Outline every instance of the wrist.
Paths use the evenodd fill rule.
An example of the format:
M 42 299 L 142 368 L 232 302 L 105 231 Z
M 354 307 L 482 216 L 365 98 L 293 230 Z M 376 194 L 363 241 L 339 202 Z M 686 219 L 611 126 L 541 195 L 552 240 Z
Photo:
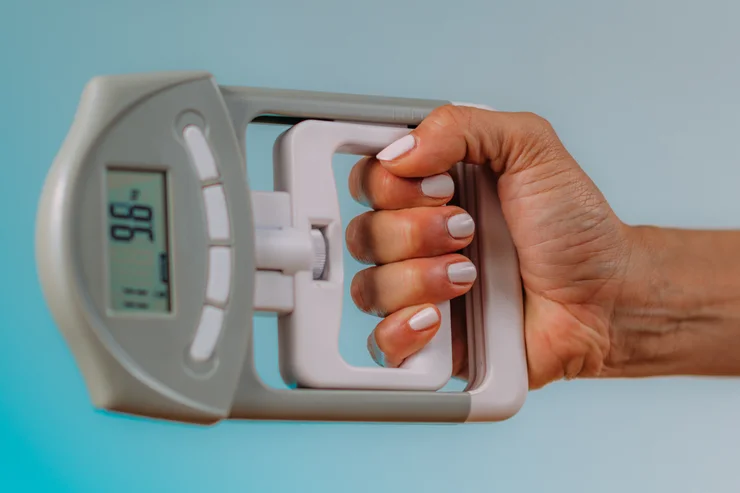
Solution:
M 625 227 L 629 245 L 627 267 L 621 290 L 614 307 L 610 331 L 611 349 L 605 365 L 604 376 L 639 377 L 677 375 L 740 375 L 740 310 L 740 235 L 735 232 L 704 232 L 642 226 Z

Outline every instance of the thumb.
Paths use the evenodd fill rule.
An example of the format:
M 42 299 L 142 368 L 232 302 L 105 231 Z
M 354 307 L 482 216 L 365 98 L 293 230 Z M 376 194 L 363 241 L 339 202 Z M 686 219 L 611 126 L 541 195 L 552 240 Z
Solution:
M 541 158 L 565 151 L 550 124 L 544 119 L 532 113 L 510 113 L 469 106 L 444 105 L 435 109 L 411 132 L 382 150 L 376 157 L 385 168 L 396 176 L 414 178 L 431 176 L 446 172 L 459 162 L 490 165 L 497 172 L 506 172 L 536 163 Z

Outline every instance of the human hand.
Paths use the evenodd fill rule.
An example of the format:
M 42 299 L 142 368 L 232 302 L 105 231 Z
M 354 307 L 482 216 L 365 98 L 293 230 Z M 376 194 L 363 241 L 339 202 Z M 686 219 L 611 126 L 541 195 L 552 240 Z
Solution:
M 374 209 L 350 221 L 346 233 L 348 249 L 354 258 L 371 266 L 355 275 L 351 288 L 353 300 L 361 310 L 383 317 L 367 342 L 377 363 L 396 367 L 430 341 L 439 327 L 440 314 L 435 304 L 464 295 L 475 282 L 476 268 L 458 252 L 473 239 L 475 226 L 464 210 L 448 204 L 455 190 L 449 171 L 459 161 L 492 168 L 499 176 L 498 191 L 503 213 L 518 253 L 525 300 L 525 329 L 530 389 L 539 388 L 557 379 L 600 376 L 625 358 L 610 326 L 628 271 L 633 241 L 629 227 L 620 221 L 597 188 L 565 148 L 547 121 L 533 114 L 497 112 L 468 107 L 442 106 L 431 113 L 411 134 L 388 147 L 376 157 L 360 159 L 349 176 L 351 196 Z M 454 375 L 465 379 L 467 370 L 467 338 L 462 328 L 453 326 Z

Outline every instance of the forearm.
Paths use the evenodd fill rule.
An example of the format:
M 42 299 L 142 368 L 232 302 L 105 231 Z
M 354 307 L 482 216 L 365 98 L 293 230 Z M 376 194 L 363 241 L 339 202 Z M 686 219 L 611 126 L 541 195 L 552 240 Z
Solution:
M 697 231 L 633 226 L 630 231 L 634 246 L 629 261 L 629 269 L 621 296 L 617 303 L 612 324 L 612 346 L 606 372 L 615 376 L 642 377 L 666 375 L 740 375 L 740 231 Z

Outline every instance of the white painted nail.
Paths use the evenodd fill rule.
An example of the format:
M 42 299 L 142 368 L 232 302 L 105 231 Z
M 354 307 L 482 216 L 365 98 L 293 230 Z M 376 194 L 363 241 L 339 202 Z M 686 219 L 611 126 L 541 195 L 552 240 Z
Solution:
M 440 321 L 437 311 L 430 307 L 428 307 L 415 314 L 409 321 L 409 324 L 412 330 L 419 331 L 430 328 Z
M 466 238 L 473 234 L 475 230 L 475 224 L 471 216 L 465 213 L 459 214 L 450 217 L 447 221 L 447 228 L 450 235 L 455 238 Z
M 454 106 L 458 106 L 469 107 L 486 110 L 491 111 L 496 111 L 495 109 L 487 105 L 474 103 L 460 102 L 452 102 L 453 107 Z
M 423 194 L 428 197 L 435 198 L 440 198 L 451 197 L 454 193 L 455 187 L 453 179 L 448 174 L 441 174 L 422 179 L 421 188 Z
M 449 266 L 447 271 L 450 282 L 457 284 L 468 284 L 474 282 L 477 276 L 477 271 L 475 266 L 470 262 L 459 262 L 461 263 L 456 263 Z
M 385 161 L 391 161 L 414 148 L 415 144 L 415 139 L 413 135 L 409 134 L 391 144 L 380 152 L 376 157 L 380 160 Z

